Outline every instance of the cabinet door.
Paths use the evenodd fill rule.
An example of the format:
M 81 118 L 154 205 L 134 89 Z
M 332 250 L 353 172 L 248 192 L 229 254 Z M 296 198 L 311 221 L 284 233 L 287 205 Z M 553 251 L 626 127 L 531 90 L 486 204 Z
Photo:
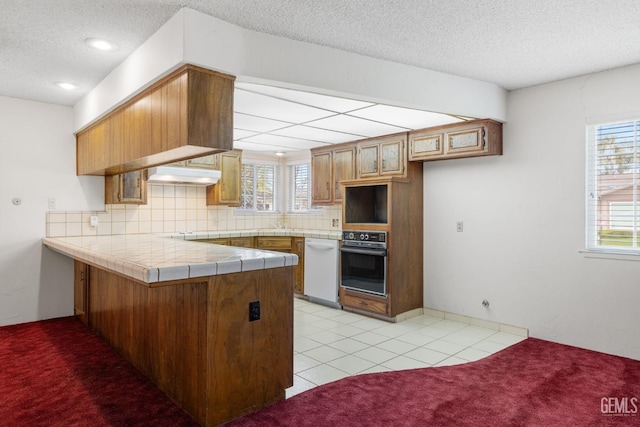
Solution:
M 380 175 L 401 175 L 404 171 L 404 139 L 393 141 L 380 144 L 380 160 L 381 164 L 380 171 Z
M 444 152 L 444 136 L 442 132 L 422 135 L 418 134 L 410 137 L 409 146 L 410 144 L 409 153 L 409 160 L 421 160 L 429 158 L 441 156 Z
M 210 155 L 187 160 L 185 163 L 185 166 L 190 167 L 199 168 L 214 169 L 214 155 Z
M 86 264 L 76 260 L 74 263 L 74 315 L 77 316 L 86 326 L 88 323 L 88 298 L 89 294 L 88 289 L 90 267 Z
M 331 188 L 332 164 L 332 153 L 329 151 L 326 152 L 312 153 L 312 160 L 311 164 L 312 170 L 312 204 L 326 204 L 331 203 Z
M 294 292 L 298 294 L 304 294 L 304 249 L 305 243 L 303 237 L 294 237 L 293 240 L 293 251 L 298 257 L 298 264 L 294 268 Z
M 340 184 L 340 180 L 350 180 L 355 179 L 355 146 L 351 146 L 333 151 L 333 204 L 339 204 L 342 200 L 342 196 Z
M 230 153 L 223 153 L 219 154 L 220 158 L 221 171 L 222 175 L 220 181 L 221 181 L 220 198 L 219 200 L 220 204 L 233 205 L 240 205 L 240 187 L 241 157 L 236 153 L 232 152 Z
M 105 204 L 146 204 L 147 196 L 146 171 L 140 170 L 119 175 L 109 176 L 105 177 Z
M 485 130 L 483 126 L 479 126 L 470 129 L 466 129 L 454 132 L 447 132 L 447 153 L 450 154 L 466 153 L 481 152 L 485 150 Z
M 241 152 L 235 150 L 231 151 L 212 155 L 212 167 L 221 171 L 221 177 L 217 184 L 207 187 L 206 200 L 206 205 L 218 205 L 239 206 L 241 201 Z
M 361 146 L 358 152 L 359 158 L 359 177 L 375 176 L 379 175 L 379 155 L 380 145 L 376 143 Z

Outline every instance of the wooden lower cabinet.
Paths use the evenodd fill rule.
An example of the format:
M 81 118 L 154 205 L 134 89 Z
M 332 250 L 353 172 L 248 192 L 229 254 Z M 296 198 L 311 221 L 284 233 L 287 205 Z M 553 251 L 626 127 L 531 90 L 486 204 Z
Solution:
M 304 237 L 272 236 L 258 236 L 254 237 L 244 236 L 242 237 L 199 239 L 198 242 L 203 242 L 237 247 L 254 248 L 264 250 L 269 250 L 296 254 L 298 257 L 298 263 L 294 268 L 294 276 L 293 280 L 294 292 L 300 295 L 304 294 Z
M 88 292 L 90 328 L 102 336 L 139 370 L 204 426 L 215 426 L 283 399 L 287 388 L 293 385 L 293 267 L 285 267 L 158 283 L 151 286 L 92 266 L 90 270 Z M 260 319 L 251 321 L 249 317 L 249 304 L 260 301 Z
M 257 249 L 270 250 L 289 253 L 295 253 L 298 257 L 298 264 L 294 268 L 294 281 L 293 279 L 294 291 L 297 294 L 304 294 L 304 237 L 273 236 L 257 236 L 255 239 L 255 246 Z

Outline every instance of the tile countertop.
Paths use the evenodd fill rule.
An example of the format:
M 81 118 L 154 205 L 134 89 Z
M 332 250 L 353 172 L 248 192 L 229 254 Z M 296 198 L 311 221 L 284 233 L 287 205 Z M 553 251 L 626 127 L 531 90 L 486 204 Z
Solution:
M 217 245 L 183 240 L 151 235 L 134 235 L 91 236 L 44 238 L 42 243 L 51 249 L 68 256 L 147 283 L 152 283 L 198 277 L 202 277 L 246 271 L 298 265 L 298 257 L 293 254 Z
M 341 230 L 330 231 L 326 230 L 300 229 L 293 229 L 282 228 L 278 229 L 254 229 L 244 230 L 222 231 L 198 232 L 187 232 L 163 234 L 158 235 L 175 239 L 194 240 L 219 238 L 240 237 L 265 236 L 282 236 L 305 237 L 319 238 L 339 240 L 343 237 Z

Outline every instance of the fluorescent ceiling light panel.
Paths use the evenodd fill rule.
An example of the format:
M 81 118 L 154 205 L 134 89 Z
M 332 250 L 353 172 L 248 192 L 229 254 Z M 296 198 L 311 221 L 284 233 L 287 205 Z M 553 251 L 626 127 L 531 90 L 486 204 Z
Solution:
M 281 151 L 287 149 L 284 147 L 274 146 L 244 141 L 234 141 L 233 146 L 236 149 L 251 151 L 271 151 L 269 152 L 277 151 Z
M 340 115 L 323 119 L 308 123 L 308 126 L 343 132 L 347 133 L 363 135 L 367 137 L 373 137 L 391 134 L 401 132 L 406 132 L 407 129 L 373 121 L 345 115 Z
M 239 129 L 234 129 L 233 132 L 233 138 L 234 140 L 238 140 L 244 138 L 258 134 L 256 132 Z
M 236 89 L 234 92 L 234 111 L 236 112 L 295 123 L 302 123 L 330 116 L 336 114 L 333 112 L 307 106 L 293 102 L 278 99 L 267 96 Z
M 385 105 L 376 105 L 349 113 L 349 115 L 394 125 L 414 130 L 419 129 L 453 123 L 461 122 L 461 119 L 445 114 L 424 111 Z
M 269 119 L 261 117 L 252 116 L 244 114 L 236 113 L 234 115 L 234 129 L 238 129 L 256 132 L 268 132 L 291 126 L 291 123 Z
M 240 82 L 235 85 L 236 88 L 242 89 L 267 95 L 277 98 L 293 101 L 302 104 L 342 113 L 362 108 L 373 105 L 372 103 L 318 94 L 310 92 L 293 90 L 271 86 L 249 83 L 244 83 Z
M 274 131 L 273 134 L 290 137 L 316 141 L 333 144 L 337 143 L 354 141 L 363 138 L 365 135 L 357 135 L 334 131 L 310 127 L 302 125 L 298 125 Z
M 320 144 L 316 141 L 311 141 L 302 139 L 283 137 L 275 135 L 265 134 L 258 135 L 244 139 L 243 141 L 256 143 L 278 147 L 281 149 L 285 148 L 290 149 L 309 149 L 324 144 Z

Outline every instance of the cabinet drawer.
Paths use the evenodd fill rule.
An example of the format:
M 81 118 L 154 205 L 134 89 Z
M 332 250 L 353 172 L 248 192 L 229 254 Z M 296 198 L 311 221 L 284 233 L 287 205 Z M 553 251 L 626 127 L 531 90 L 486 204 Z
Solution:
M 228 245 L 229 243 L 229 239 L 225 238 L 213 238 L 209 239 L 199 239 L 195 241 L 199 242 L 208 243 L 222 245 Z
M 258 236 L 256 239 L 256 246 L 258 249 L 262 249 L 278 251 L 290 251 L 292 248 L 291 237 L 272 237 Z
M 387 316 L 387 300 L 383 298 L 365 294 L 357 293 L 353 293 L 340 287 L 340 304 L 344 306 L 379 314 Z
M 229 238 L 229 245 L 231 246 L 240 247 L 244 247 L 249 248 L 253 247 L 253 237 L 231 237 L 233 238 Z

